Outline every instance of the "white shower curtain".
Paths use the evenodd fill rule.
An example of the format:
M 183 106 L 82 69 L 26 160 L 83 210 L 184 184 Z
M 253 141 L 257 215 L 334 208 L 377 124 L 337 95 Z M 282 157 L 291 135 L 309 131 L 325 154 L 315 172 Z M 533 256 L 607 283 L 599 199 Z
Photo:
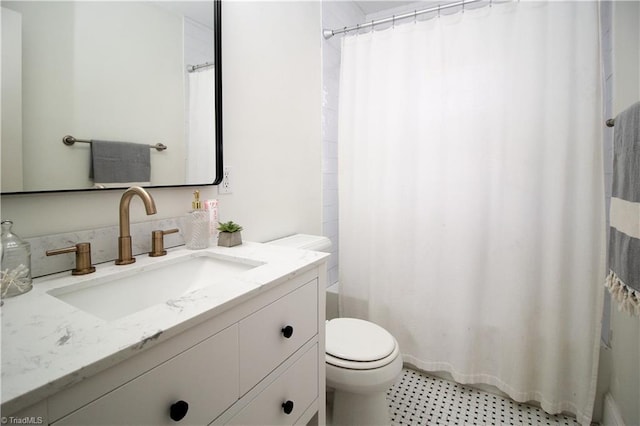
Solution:
M 195 184 L 210 183 L 214 181 L 216 173 L 215 164 L 215 107 L 214 68 L 212 67 L 189 73 L 189 89 L 188 124 L 186 163 L 186 184 Z
M 461 383 L 492 383 L 518 401 L 539 401 L 546 412 L 572 411 L 584 425 L 590 421 L 594 400 L 604 274 L 604 198 L 601 144 L 602 127 L 597 2 L 519 2 L 486 7 L 420 22 L 411 22 L 388 29 L 343 38 L 339 123 L 340 259 L 341 305 L 343 315 L 369 319 L 384 326 L 398 339 L 405 361 L 427 371 L 448 371 Z

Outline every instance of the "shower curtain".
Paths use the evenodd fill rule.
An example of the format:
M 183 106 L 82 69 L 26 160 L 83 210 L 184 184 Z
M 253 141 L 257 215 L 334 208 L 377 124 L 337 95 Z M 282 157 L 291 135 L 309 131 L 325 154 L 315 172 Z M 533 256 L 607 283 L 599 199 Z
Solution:
M 342 46 L 339 124 L 339 195 L 341 314 L 371 320 L 388 329 L 397 338 L 405 361 L 426 371 L 447 371 L 460 382 L 493 384 L 517 401 L 537 401 L 548 413 L 573 412 L 584 425 L 590 422 L 594 401 L 604 274 L 604 199 L 601 142 L 603 119 L 601 112 L 598 11 L 596 2 L 517 2 L 486 7 L 344 38 Z
M 188 86 L 189 99 L 188 108 L 188 128 L 186 162 L 186 184 L 200 184 L 214 181 L 216 173 L 215 166 L 215 103 L 214 68 L 212 67 L 189 73 Z

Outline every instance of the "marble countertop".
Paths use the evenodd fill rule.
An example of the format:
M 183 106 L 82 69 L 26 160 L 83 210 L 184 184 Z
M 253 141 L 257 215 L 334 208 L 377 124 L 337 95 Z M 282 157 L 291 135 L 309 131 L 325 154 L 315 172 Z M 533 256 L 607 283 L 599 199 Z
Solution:
M 96 265 L 96 273 L 76 277 L 66 272 L 36 279 L 32 291 L 6 300 L 1 308 L 2 340 L 1 366 L 2 412 L 9 413 L 25 408 L 102 371 L 144 350 L 168 339 L 201 322 L 233 307 L 252 297 L 326 261 L 328 254 L 267 244 L 246 242 L 233 248 L 215 247 L 191 252 L 183 247 L 168 250 L 166 257 L 154 258 L 144 255 L 136 256 L 137 261 L 131 265 L 117 266 L 112 262 Z M 217 284 L 191 292 L 118 319 L 106 321 L 83 311 L 47 293 L 67 285 L 77 286 L 86 281 L 127 270 L 136 271 L 151 267 L 158 262 L 170 262 L 183 257 L 201 256 L 203 252 L 232 260 L 260 265 L 226 281 L 223 285 Z

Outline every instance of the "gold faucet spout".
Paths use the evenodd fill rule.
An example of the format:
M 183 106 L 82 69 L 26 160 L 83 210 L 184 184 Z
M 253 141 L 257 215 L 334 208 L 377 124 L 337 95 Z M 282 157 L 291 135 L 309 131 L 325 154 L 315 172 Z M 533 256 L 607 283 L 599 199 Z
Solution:
M 130 231 L 130 202 L 134 195 L 138 195 L 143 202 L 147 215 L 151 215 L 157 212 L 154 200 L 148 192 L 139 186 L 132 186 L 124 192 L 120 200 L 119 213 L 119 230 L 120 234 L 118 240 L 118 250 L 119 256 L 115 263 L 118 265 L 124 265 L 134 263 L 135 259 L 132 255 L 132 245 Z

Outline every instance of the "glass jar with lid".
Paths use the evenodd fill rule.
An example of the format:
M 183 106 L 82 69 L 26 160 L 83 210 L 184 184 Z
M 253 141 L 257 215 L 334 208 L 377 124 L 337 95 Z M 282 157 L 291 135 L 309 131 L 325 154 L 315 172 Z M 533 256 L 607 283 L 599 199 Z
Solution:
M 1 237 L 0 294 L 1 298 L 6 298 L 11 297 L 25 293 L 32 289 L 31 264 L 31 251 L 30 244 L 12 232 L 13 221 L 4 219 L 1 223 Z

